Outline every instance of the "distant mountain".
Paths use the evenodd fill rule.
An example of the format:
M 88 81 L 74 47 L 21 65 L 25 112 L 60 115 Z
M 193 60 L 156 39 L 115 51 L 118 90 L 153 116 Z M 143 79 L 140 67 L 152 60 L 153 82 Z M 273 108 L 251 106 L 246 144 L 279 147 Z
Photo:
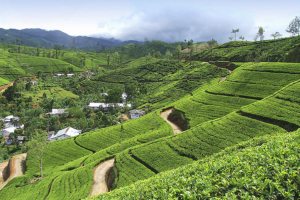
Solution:
M 3 42 L 13 44 L 19 44 L 37 47 L 52 48 L 56 45 L 64 46 L 66 48 L 76 48 L 84 50 L 102 50 L 108 48 L 119 46 L 129 43 L 129 41 L 122 41 L 111 38 L 112 39 L 98 38 L 83 36 L 71 36 L 61 31 L 56 30 L 52 31 L 48 31 L 41 29 L 25 29 L 21 30 L 13 29 L 4 29 L 0 28 L 0 42 Z M 130 41 L 130 43 L 135 43 L 139 43 L 136 41 Z

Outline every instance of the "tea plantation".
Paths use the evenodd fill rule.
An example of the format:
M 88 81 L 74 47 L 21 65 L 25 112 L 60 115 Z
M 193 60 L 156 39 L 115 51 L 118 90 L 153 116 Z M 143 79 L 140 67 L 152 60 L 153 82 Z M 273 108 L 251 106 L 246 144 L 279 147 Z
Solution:
M 121 65 L 106 64 L 106 54 L 93 52 L 78 52 L 70 50 L 63 50 L 37 49 L 23 46 L 20 51 L 16 45 L 2 46 L 0 57 L 0 86 L 7 84 L 20 77 L 46 75 L 58 72 L 82 72 L 91 70 L 97 74 L 79 83 L 74 80 L 64 82 L 60 85 L 52 79 L 43 80 L 51 86 L 22 92 L 22 97 L 42 103 L 45 98 L 71 99 L 80 105 L 93 100 L 89 94 L 94 89 L 101 86 L 110 92 L 115 90 L 128 91 L 128 98 L 135 108 L 144 110 L 147 114 L 139 118 L 116 122 L 113 126 L 92 129 L 75 137 L 47 143 L 46 149 L 43 155 L 43 178 L 39 177 L 40 173 L 40 163 L 36 161 L 37 149 L 29 149 L 27 157 L 25 174 L 9 182 L 0 192 L 0 199 L 67 199 L 81 199 L 90 198 L 94 175 L 97 166 L 107 160 L 114 159 L 114 168 L 103 178 L 107 181 L 112 178 L 109 188 L 110 192 L 94 199 L 262 199 L 298 199 L 299 195 L 300 125 L 300 63 L 288 63 L 297 60 L 291 55 L 297 48 L 299 37 L 282 40 L 251 43 L 245 42 L 232 42 L 206 51 L 194 57 L 197 61 L 189 62 L 164 58 L 146 57 L 135 59 L 129 59 Z M 251 62 L 239 63 L 237 68 L 232 71 L 201 61 L 212 60 L 253 61 L 249 56 L 259 44 L 265 55 L 257 58 L 267 62 Z M 171 117 L 163 118 L 162 112 L 171 108 L 181 115 L 185 129 L 179 134 L 174 134 L 174 127 L 170 127 Z M 89 110 L 82 117 L 96 114 L 83 106 L 80 111 Z M 280 51 L 289 51 L 288 55 L 279 58 Z M 78 93 L 84 87 L 86 98 Z M 76 84 L 68 91 L 65 87 Z M 127 108 L 117 112 L 128 112 Z M 99 95 L 100 91 L 96 90 L 95 95 Z M 99 120 L 108 111 L 104 111 Z

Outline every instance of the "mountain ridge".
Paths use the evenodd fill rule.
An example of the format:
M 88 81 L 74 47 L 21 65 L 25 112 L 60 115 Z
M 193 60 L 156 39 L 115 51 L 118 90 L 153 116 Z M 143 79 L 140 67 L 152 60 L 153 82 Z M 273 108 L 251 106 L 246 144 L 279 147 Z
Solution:
M 0 38 L 1 42 L 11 44 L 19 44 L 37 47 L 52 48 L 57 45 L 61 46 L 65 48 L 73 49 L 90 50 L 94 50 L 98 51 L 113 47 L 122 46 L 120 45 L 131 43 L 140 43 L 137 41 L 132 40 L 128 41 L 123 41 L 112 38 L 101 38 L 85 36 L 72 36 L 62 31 L 58 30 L 46 30 L 38 28 L 28 28 L 19 30 L 17 29 L 6 29 L 0 28 Z

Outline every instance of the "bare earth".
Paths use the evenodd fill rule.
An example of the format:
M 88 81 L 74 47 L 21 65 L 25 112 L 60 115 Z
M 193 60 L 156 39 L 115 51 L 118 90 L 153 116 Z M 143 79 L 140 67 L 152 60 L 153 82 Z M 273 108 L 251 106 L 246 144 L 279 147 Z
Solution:
M 168 120 L 168 116 L 172 113 L 173 109 L 171 108 L 166 110 L 162 112 L 161 112 L 160 116 L 172 127 L 173 131 L 174 134 L 178 134 L 182 132 L 182 131 L 177 125 L 172 122 Z
M 6 161 L 5 162 L 1 164 L 0 170 L 1 172 L 0 190 L 10 181 L 14 178 L 17 177 L 22 176 L 23 174 L 23 168 L 22 164 L 26 159 L 27 154 L 25 153 L 23 154 L 21 154 L 13 156 L 9 161 L 10 162 Z M 3 175 L 2 173 L 4 169 L 7 165 L 8 166 L 10 170 L 10 174 L 7 180 L 3 182 Z
M 13 85 L 13 82 L 10 83 L 2 86 L 0 86 L 0 92 L 4 92 L 7 88 Z
M 108 174 L 111 168 L 115 167 L 114 166 L 115 159 L 111 159 L 99 164 L 94 170 L 94 181 L 91 193 L 90 192 L 90 196 L 96 196 L 105 193 L 109 191 L 109 189 L 107 185 L 107 180 Z
M 219 82 L 222 82 L 226 80 L 227 79 L 227 75 L 226 77 L 221 77 Z M 228 70 L 229 74 L 231 74 L 233 72 L 230 70 Z

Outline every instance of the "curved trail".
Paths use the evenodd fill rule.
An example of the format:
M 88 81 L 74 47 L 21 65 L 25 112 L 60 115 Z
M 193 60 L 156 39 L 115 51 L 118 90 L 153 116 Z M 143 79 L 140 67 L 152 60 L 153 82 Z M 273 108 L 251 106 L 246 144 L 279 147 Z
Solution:
M 109 191 L 109 187 L 107 181 L 108 183 L 108 178 L 110 170 L 114 167 L 115 160 L 114 158 L 109 160 L 108 160 L 101 163 L 94 169 L 94 175 L 93 180 L 94 180 L 91 193 L 90 192 L 90 196 L 97 196 L 97 195 L 105 193 Z
M 229 74 L 227 76 L 223 77 L 220 78 L 219 82 L 224 82 L 227 78 L 232 72 L 231 70 L 228 70 Z
M 26 159 L 27 155 L 26 153 L 22 154 L 21 154 L 13 156 L 9 161 L 6 161 L 6 165 L 5 167 L 5 163 L 1 164 L 1 169 L 0 167 L 1 172 L 0 174 L 2 175 L 0 183 L 0 190 L 10 181 L 14 178 L 17 177 L 22 176 L 23 174 L 23 164 Z M 8 171 L 9 174 L 7 179 L 5 181 L 3 180 L 4 174 L 3 172 L 8 170 Z
M 160 116 L 170 125 L 172 129 L 174 134 L 178 134 L 182 132 L 181 128 L 177 126 L 177 125 L 172 122 L 168 120 L 169 115 L 173 112 L 173 108 L 171 108 L 166 110 L 165 110 L 160 113 Z
M 14 84 L 14 82 L 13 82 L 0 86 L 0 92 L 4 92 L 6 89 Z

